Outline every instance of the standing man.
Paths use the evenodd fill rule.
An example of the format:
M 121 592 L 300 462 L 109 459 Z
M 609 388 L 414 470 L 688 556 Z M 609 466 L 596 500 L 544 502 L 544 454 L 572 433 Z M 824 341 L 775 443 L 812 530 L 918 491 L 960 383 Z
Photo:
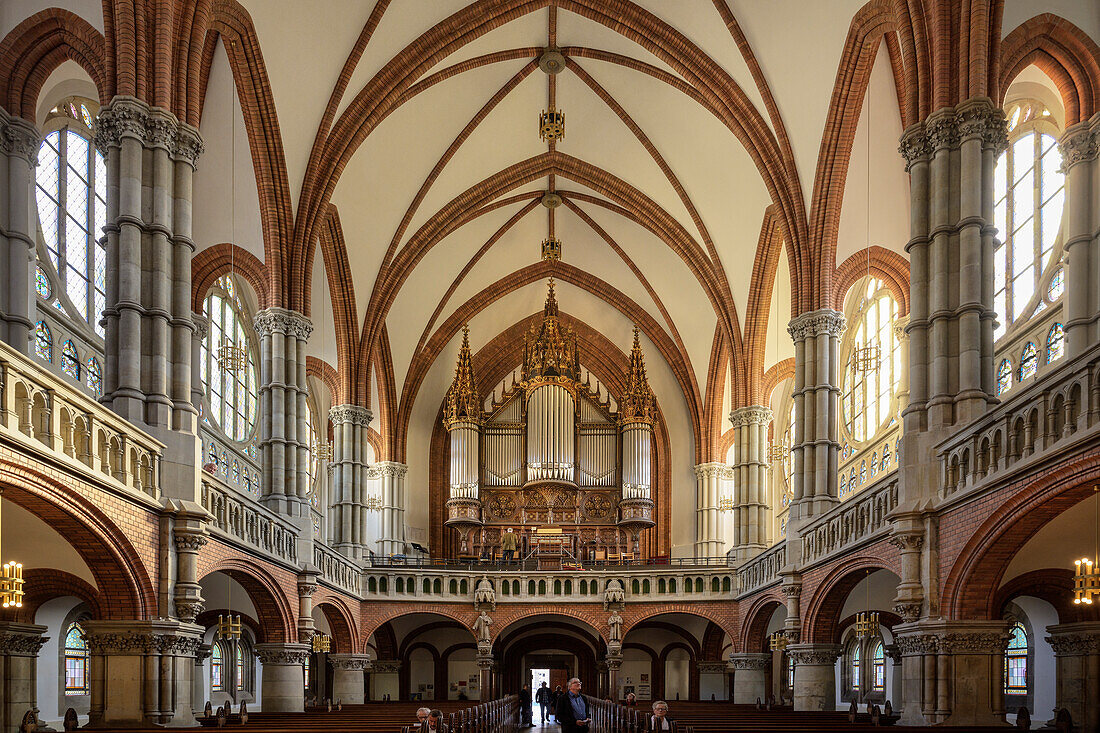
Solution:
M 582 682 L 577 678 L 571 678 L 568 684 L 568 691 L 559 697 L 556 710 L 556 719 L 560 726 L 562 733 L 588 733 L 591 721 L 587 699 L 581 694 Z
M 502 563 L 507 564 L 512 563 L 518 548 L 518 538 L 515 534 L 513 528 L 509 527 L 501 539 L 501 544 L 503 552 Z
M 532 718 L 532 698 L 529 685 L 525 683 L 520 691 L 518 696 L 521 709 L 520 714 L 520 727 L 533 727 Z
M 536 692 L 535 700 L 540 706 L 540 724 L 546 725 L 548 713 L 548 708 L 551 708 L 551 691 L 545 680 Z

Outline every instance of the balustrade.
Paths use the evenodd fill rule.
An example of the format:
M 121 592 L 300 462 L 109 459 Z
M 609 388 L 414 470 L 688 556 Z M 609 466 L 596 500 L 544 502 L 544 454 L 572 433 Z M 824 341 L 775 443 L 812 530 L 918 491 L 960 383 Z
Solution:
M 739 595 L 745 595 L 759 590 L 773 583 L 780 582 L 779 571 L 787 563 L 786 543 L 780 542 L 742 565 L 738 568 L 739 588 Z
M 6 344 L 0 342 L 0 434 L 30 453 L 44 452 L 77 475 L 82 475 L 144 499 L 160 500 L 160 471 L 164 445 L 92 399 L 80 387 L 16 351 Z
M 315 541 L 314 546 L 314 563 L 321 572 L 321 579 L 341 589 L 356 595 L 360 594 L 361 582 L 361 569 L 357 564 L 327 546 Z
M 898 504 L 899 492 L 897 471 L 882 476 L 879 480 L 850 499 L 841 503 L 803 528 L 800 535 L 802 568 L 806 568 L 838 553 L 888 534 L 891 526 L 886 517 Z
M 295 528 L 291 523 L 253 500 L 232 489 L 215 476 L 204 473 L 202 479 L 202 504 L 214 517 L 212 524 L 213 533 L 234 544 L 240 544 L 281 561 L 298 564 Z

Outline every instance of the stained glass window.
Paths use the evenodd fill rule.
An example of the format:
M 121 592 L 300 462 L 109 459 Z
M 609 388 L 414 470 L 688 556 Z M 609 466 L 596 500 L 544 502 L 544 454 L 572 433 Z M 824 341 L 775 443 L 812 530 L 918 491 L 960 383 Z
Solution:
M 851 688 L 854 691 L 858 691 L 860 687 L 861 657 L 860 645 L 857 641 L 850 646 L 850 657 L 849 661 Z
M 1012 695 L 1026 695 L 1028 691 L 1027 687 L 1028 667 L 1028 642 L 1026 632 L 1022 624 L 1016 622 L 1010 630 L 1011 638 L 1005 653 L 1005 694 Z
M 997 396 L 1006 393 L 1012 386 L 1012 365 L 1010 360 L 1006 358 L 1002 360 L 998 368 L 997 377 Z
M 1064 269 L 1060 268 L 1053 274 L 1047 290 L 1047 296 L 1049 300 L 1054 301 L 1061 297 L 1064 291 Z
M 1046 362 L 1050 363 L 1059 359 L 1064 355 L 1064 331 L 1062 323 L 1055 323 L 1048 333 L 1046 344 Z
M 1040 103 L 1026 100 L 1016 102 L 1008 109 L 1010 144 L 997 162 L 994 173 L 994 224 L 998 231 L 994 253 L 995 291 L 994 306 L 998 319 L 994 338 L 1002 336 L 1011 324 L 1025 318 L 1044 270 L 1051 262 L 1059 232 L 1064 202 L 1064 175 L 1061 171 L 1062 159 L 1056 141 L 1059 130 L 1054 127 L 1049 111 Z
M 881 641 L 877 641 L 872 651 L 871 657 L 872 661 L 872 690 L 876 692 L 885 692 L 885 658 L 883 645 Z
M 884 472 L 889 470 L 890 456 L 890 447 L 888 443 L 883 447 L 883 451 L 881 461 L 880 470 Z
M 793 690 L 794 688 L 794 665 L 793 658 L 788 655 L 785 659 L 786 673 L 785 677 L 786 677 L 787 688 Z
M 35 350 L 37 355 L 45 361 L 52 363 L 53 359 L 52 344 L 50 329 L 45 322 L 40 320 L 36 325 L 35 332 Z
M 62 126 L 47 133 L 40 146 L 36 174 L 36 198 L 40 227 L 50 261 L 56 271 L 61 287 L 76 310 L 73 316 L 88 322 L 102 337 L 103 329 L 99 322 L 105 303 L 106 249 L 97 241 L 106 222 L 106 160 L 90 142 L 92 115 L 86 103 L 75 99 L 57 107 L 46 120 L 62 118 Z
M 45 299 L 49 299 L 51 294 L 51 289 L 49 281 L 41 266 L 36 266 L 36 293 L 41 297 Z
M 245 328 L 246 311 L 235 293 L 235 288 L 229 277 L 220 278 L 207 296 L 205 309 L 210 323 L 209 333 L 204 341 L 200 369 L 210 406 L 210 417 L 231 440 L 246 441 L 251 435 L 255 426 L 258 400 L 256 356 Z M 236 372 L 227 372 L 218 362 L 218 349 L 228 340 L 246 349 L 245 368 Z M 224 470 L 229 471 L 226 463 Z
M 225 690 L 224 667 L 224 656 L 221 644 L 214 644 L 212 651 L 211 682 L 211 686 L 213 690 Z
M 244 680 L 245 676 L 243 651 L 240 642 L 236 646 L 236 687 L 238 691 L 244 689 Z
M 94 356 L 88 359 L 86 371 L 87 377 L 87 384 L 97 398 L 102 396 L 102 373 L 100 365 L 98 361 Z
M 842 401 L 844 421 L 848 435 L 857 443 L 873 439 L 880 429 L 888 424 L 893 396 L 901 370 L 901 354 L 893 327 L 897 314 L 897 305 L 881 280 L 870 278 L 863 281 L 860 305 L 850 320 L 854 325 L 847 363 L 844 370 Z M 880 360 L 877 368 L 864 370 L 857 364 L 856 351 L 868 347 L 879 347 Z
M 74 345 L 71 340 L 66 340 L 63 346 L 60 360 L 62 371 L 67 375 L 78 380 L 80 379 L 80 361 Z
M 87 670 L 88 650 L 84 631 L 78 624 L 74 623 L 69 628 L 65 636 L 64 656 L 65 674 L 65 695 L 84 695 L 88 693 Z
M 1025 346 L 1021 355 L 1019 371 L 1019 378 L 1021 382 L 1035 375 L 1038 364 L 1038 353 L 1035 344 L 1029 341 Z
M 862 485 L 866 482 L 867 474 L 866 460 L 861 461 L 859 476 L 859 484 Z
M 870 475 L 873 479 L 877 472 L 878 462 L 877 450 L 875 453 L 874 451 L 870 460 Z

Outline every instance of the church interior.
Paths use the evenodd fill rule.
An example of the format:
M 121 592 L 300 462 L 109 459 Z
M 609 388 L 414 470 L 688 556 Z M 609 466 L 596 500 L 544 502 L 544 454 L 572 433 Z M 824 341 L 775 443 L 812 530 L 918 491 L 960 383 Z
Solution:
M 897 726 L 1100 731 L 1100 2 L 1080 0 L 6 0 L 0 17 L 0 732 L 239 725 L 256 730 L 435 731 L 617 733 L 664 728 L 648 716 L 664 700 L 681 733 Z M 544 683 L 568 718 L 583 706 L 591 722 L 580 727 L 529 702 Z

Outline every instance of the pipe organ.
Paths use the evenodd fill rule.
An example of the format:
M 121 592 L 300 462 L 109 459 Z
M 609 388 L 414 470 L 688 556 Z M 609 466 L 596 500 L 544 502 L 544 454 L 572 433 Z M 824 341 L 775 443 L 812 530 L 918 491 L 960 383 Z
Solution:
M 619 404 L 586 375 L 583 380 L 574 333 L 562 325 L 551 279 L 540 325 L 526 335 L 521 376 L 484 409 L 475 382 L 468 339 L 465 329 L 453 381 L 444 402 L 444 425 L 449 433 L 450 453 L 446 524 L 460 531 L 463 552 L 471 553 L 498 546 L 501 533 L 509 526 L 519 531 L 554 525 L 573 541 L 573 551 L 584 556 L 599 550 L 636 550 L 640 531 L 654 524 L 651 482 L 655 401 L 648 384 L 638 332 L 635 328 L 627 391 Z

